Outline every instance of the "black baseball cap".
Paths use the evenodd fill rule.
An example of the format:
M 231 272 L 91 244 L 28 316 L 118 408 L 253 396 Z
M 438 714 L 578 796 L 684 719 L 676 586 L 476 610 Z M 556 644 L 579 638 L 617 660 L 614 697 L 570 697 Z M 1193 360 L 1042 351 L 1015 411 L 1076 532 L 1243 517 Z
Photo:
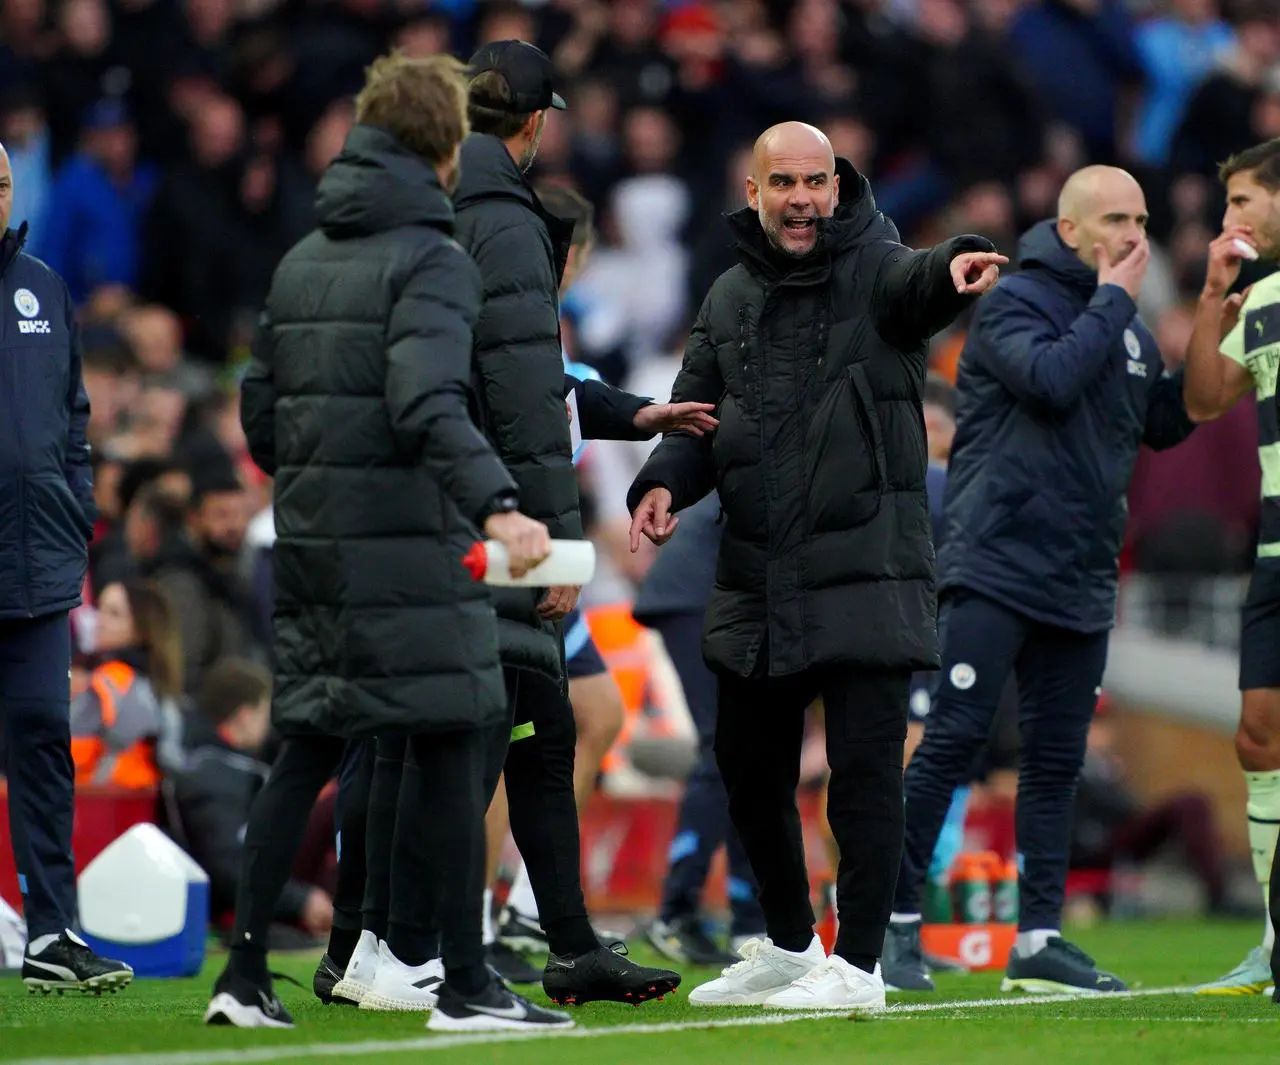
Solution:
M 475 101 L 483 106 L 516 114 L 526 114 L 549 108 L 564 110 L 567 106 L 563 98 L 554 91 L 552 85 L 554 70 L 550 57 L 535 45 L 519 40 L 504 40 L 485 45 L 472 58 L 468 66 L 468 74 L 473 78 L 487 72 L 497 73 L 504 78 L 510 90 L 511 100 L 505 101 L 485 99 Z

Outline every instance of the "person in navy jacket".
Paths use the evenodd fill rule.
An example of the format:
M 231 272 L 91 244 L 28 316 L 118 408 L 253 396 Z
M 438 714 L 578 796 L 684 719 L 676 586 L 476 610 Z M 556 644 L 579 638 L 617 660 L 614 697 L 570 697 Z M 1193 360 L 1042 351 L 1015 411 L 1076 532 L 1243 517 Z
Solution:
M 130 966 L 97 957 L 71 930 L 76 914 L 76 884 L 72 848 L 74 773 L 70 744 L 71 609 L 80 604 L 95 513 L 87 429 L 89 410 L 71 301 L 62 279 L 40 261 L 21 252 L 28 228 L 8 229 L 14 188 L 9 158 L 0 145 L 0 725 L 5 733 L 11 833 L 29 937 L 21 975 L 30 990 L 118 990 L 133 978 Z
M 956 432 L 948 475 L 938 572 L 942 663 L 923 740 L 906 770 L 906 839 L 883 961 L 886 985 L 932 989 L 919 950 L 921 890 L 951 796 L 984 742 L 1009 673 L 1017 674 L 1022 742 L 1017 817 L 1021 901 L 1018 936 L 1003 985 L 1006 990 L 1118 991 L 1125 985 L 1059 936 L 1074 789 L 1101 680 L 1116 606 L 1119 555 L 1126 523 L 1126 495 L 1139 447 L 1173 447 L 1193 431 L 1182 401 L 1182 374 L 1168 375 L 1155 341 L 1137 315 L 1135 303 L 1148 261 L 1145 197 L 1132 176 L 1111 167 L 1089 167 L 1071 176 L 1061 192 L 1058 220 L 1041 222 L 1023 236 L 1019 250 L 1020 272 L 1004 280 L 979 306 L 960 361 Z

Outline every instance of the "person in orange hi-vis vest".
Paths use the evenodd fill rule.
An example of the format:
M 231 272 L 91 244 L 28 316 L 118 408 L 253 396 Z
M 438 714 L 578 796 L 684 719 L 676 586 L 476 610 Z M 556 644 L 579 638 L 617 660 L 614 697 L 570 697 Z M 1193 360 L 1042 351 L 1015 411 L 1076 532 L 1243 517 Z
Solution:
M 74 698 L 71 709 L 72 752 L 77 785 L 108 784 L 133 790 L 158 787 L 163 769 L 176 769 L 181 763 L 181 714 L 178 702 L 182 684 L 182 657 L 179 631 L 169 603 L 162 590 L 151 582 L 131 580 L 107 585 L 99 600 L 96 634 L 98 663 L 91 673 L 88 689 Z

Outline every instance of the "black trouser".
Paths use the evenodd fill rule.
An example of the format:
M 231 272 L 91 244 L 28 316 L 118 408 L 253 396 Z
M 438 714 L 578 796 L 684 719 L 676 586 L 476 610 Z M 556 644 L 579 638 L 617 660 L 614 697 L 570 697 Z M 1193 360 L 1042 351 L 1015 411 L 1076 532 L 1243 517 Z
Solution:
M 483 785 L 486 805 L 492 799 L 500 775 L 505 775 L 512 834 L 528 871 L 550 950 L 557 955 L 575 957 L 599 946 L 588 920 L 581 885 L 581 851 L 573 779 L 576 734 L 571 705 L 561 685 L 540 673 L 507 668 L 505 675 L 512 726 L 489 736 Z M 385 854 L 380 833 L 374 827 L 394 788 L 397 767 L 392 744 L 380 739 L 370 799 L 370 821 L 364 927 L 379 934 L 379 919 L 387 913 L 388 885 L 401 880 L 423 883 L 428 875 L 411 855 L 397 857 L 394 865 Z M 430 957 L 439 924 L 434 929 L 408 929 L 419 910 L 400 916 L 394 904 L 387 924 L 390 949 L 406 962 L 397 945 L 414 959 Z M 420 818 L 435 817 L 429 807 L 417 812 Z M 476 885 L 482 893 L 485 885 L 482 867 Z
M 231 943 L 230 966 L 251 979 L 262 980 L 267 976 L 266 959 L 270 926 L 281 894 L 287 882 L 317 796 L 339 765 L 346 743 L 342 739 L 316 733 L 301 733 L 284 737 L 267 781 L 252 803 L 247 826 L 235 907 L 235 923 Z
M 71 663 L 71 633 L 66 611 L 37 618 L 0 621 L 0 717 L 6 741 L 9 817 L 14 858 L 24 903 L 24 915 L 31 940 L 71 928 L 76 914 L 76 881 L 72 850 L 75 775 L 70 746 L 69 672 Z
M 469 730 L 410 736 L 396 805 L 387 821 L 370 801 L 368 839 L 391 839 L 391 864 L 422 871 L 420 875 L 391 881 L 390 909 L 412 933 L 433 922 L 446 930 L 442 941 L 447 981 L 465 995 L 477 992 L 488 980 L 481 943 L 481 916 L 484 857 L 484 779 L 490 736 L 487 731 Z M 251 812 L 237 903 L 236 928 L 232 943 L 232 964 L 254 977 L 265 976 L 266 933 L 274 907 L 285 882 L 312 803 L 343 757 L 344 741 L 324 736 L 302 735 L 287 738 Z
M 1076 788 L 1106 660 L 1108 633 L 1084 634 L 1038 623 L 983 596 L 965 590 L 945 598 L 940 619 L 943 661 L 923 738 L 907 770 L 905 783 L 907 828 L 893 911 L 919 914 L 924 878 L 955 787 L 965 782 L 966 773 L 986 739 L 1010 671 L 1017 671 L 1021 739 L 1016 827 L 1019 856 L 1020 930 L 1059 928 L 1069 860 L 1071 820 Z
M 660 913 L 664 922 L 691 917 L 700 912 L 703 892 L 713 858 L 722 845 L 726 846 L 729 872 L 727 888 L 734 936 L 757 934 L 763 930 L 764 922 L 754 875 L 741 843 L 729 820 L 728 799 L 715 755 L 717 685 L 715 676 L 705 664 L 701 652 L 703 617 L 701 613 L 669 614 L 654 621 L 680 680 L 687 705 L 698 734 L 699 760 L 686 782 L 670 853 Z
M 512 834 L 527 870 L 539 910 L 539 922 L 546 933 L 551 953 L 572 957 L 594 950 L 599 944 L 588 921 L 581 881 L 581 845 L 573 779 L 576 733 L 571 703 L 561 684 L 535 671 L 508 669 L 504 671 L 512 720 L 509 745 L 495 743 L 490 752 L 487 781 L 493 794 L 500 774 L 504 775 Z
M 375 741 L 361 740 L 348 743 L 338 773 L 338 796 L 335 814 L 338 845 L 338 873 L 333 900 L 334 928 L 358 935 L 363 926 L 361 911 L 367 877 L 366 869 L 368 809 L 375 761 Z M 381 934 L 385 939 L 385 926 Z
M 840 852 L 837 886 L 839 930 L 835 953 L 862 966 L 879 957 L 889 915 L 895 873 L 903 841 L 902 765 L 908 713 L 909 672 L 823 668 L 783 677 L 720 675 L 715 755 L 728 793 L 730 814 L 757 878 L 768 935 L 782 950 L 803 951 L 812 942 L 814 919 L 797 799 L 806 708 L 821 694 L 825 705 L 826 750 L 831 771 L 827 817 Z

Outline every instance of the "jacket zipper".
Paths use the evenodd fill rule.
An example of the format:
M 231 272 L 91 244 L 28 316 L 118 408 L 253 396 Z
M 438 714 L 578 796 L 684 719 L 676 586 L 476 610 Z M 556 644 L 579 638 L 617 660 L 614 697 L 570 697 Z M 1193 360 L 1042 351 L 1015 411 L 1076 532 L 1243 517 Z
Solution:
M 23 418 L 15 394 L 13 410 L 19 411 L 14 421 L 19 465 L 17 504 L 19 519 L 19 555 L 22 574 L 23 599 L 28 619 L 33 615 L 27 555 L 27 516 L 25 502 L 25 464 L 23 458 L 22 430 Z M 0 279 L 5 274 L 23 248 L 29 226 L 25 221 L 16 232 L 16 238 L 0 247 Z M 0 238 L 5 235 L 0 231 Z
M 25 500 L 26 493 L 23 433 L 24 418 L 20 408 L 15 423 L 15 430 L 17 437 L 18 467 L 18 491 L 17 504 L 19 520 L 19 554 L 22 576 L 23 599 L 26 609 L 26 617 L 34 617 L 32 605 L 27 547 L 29 518 Z
M 822 377 L 822 373 L 825 367 L 826 313 L 824 309 L 824 313 L 817 323 L 816 336 L 817 358 L 815 376 L 820 383 Z M 811 485 L 811 472 L 807 464 L 803 460 L 801 464 L 803 488 L 802 500 L 805 536 L 811 535 L 810 515 L 808 502 Z

